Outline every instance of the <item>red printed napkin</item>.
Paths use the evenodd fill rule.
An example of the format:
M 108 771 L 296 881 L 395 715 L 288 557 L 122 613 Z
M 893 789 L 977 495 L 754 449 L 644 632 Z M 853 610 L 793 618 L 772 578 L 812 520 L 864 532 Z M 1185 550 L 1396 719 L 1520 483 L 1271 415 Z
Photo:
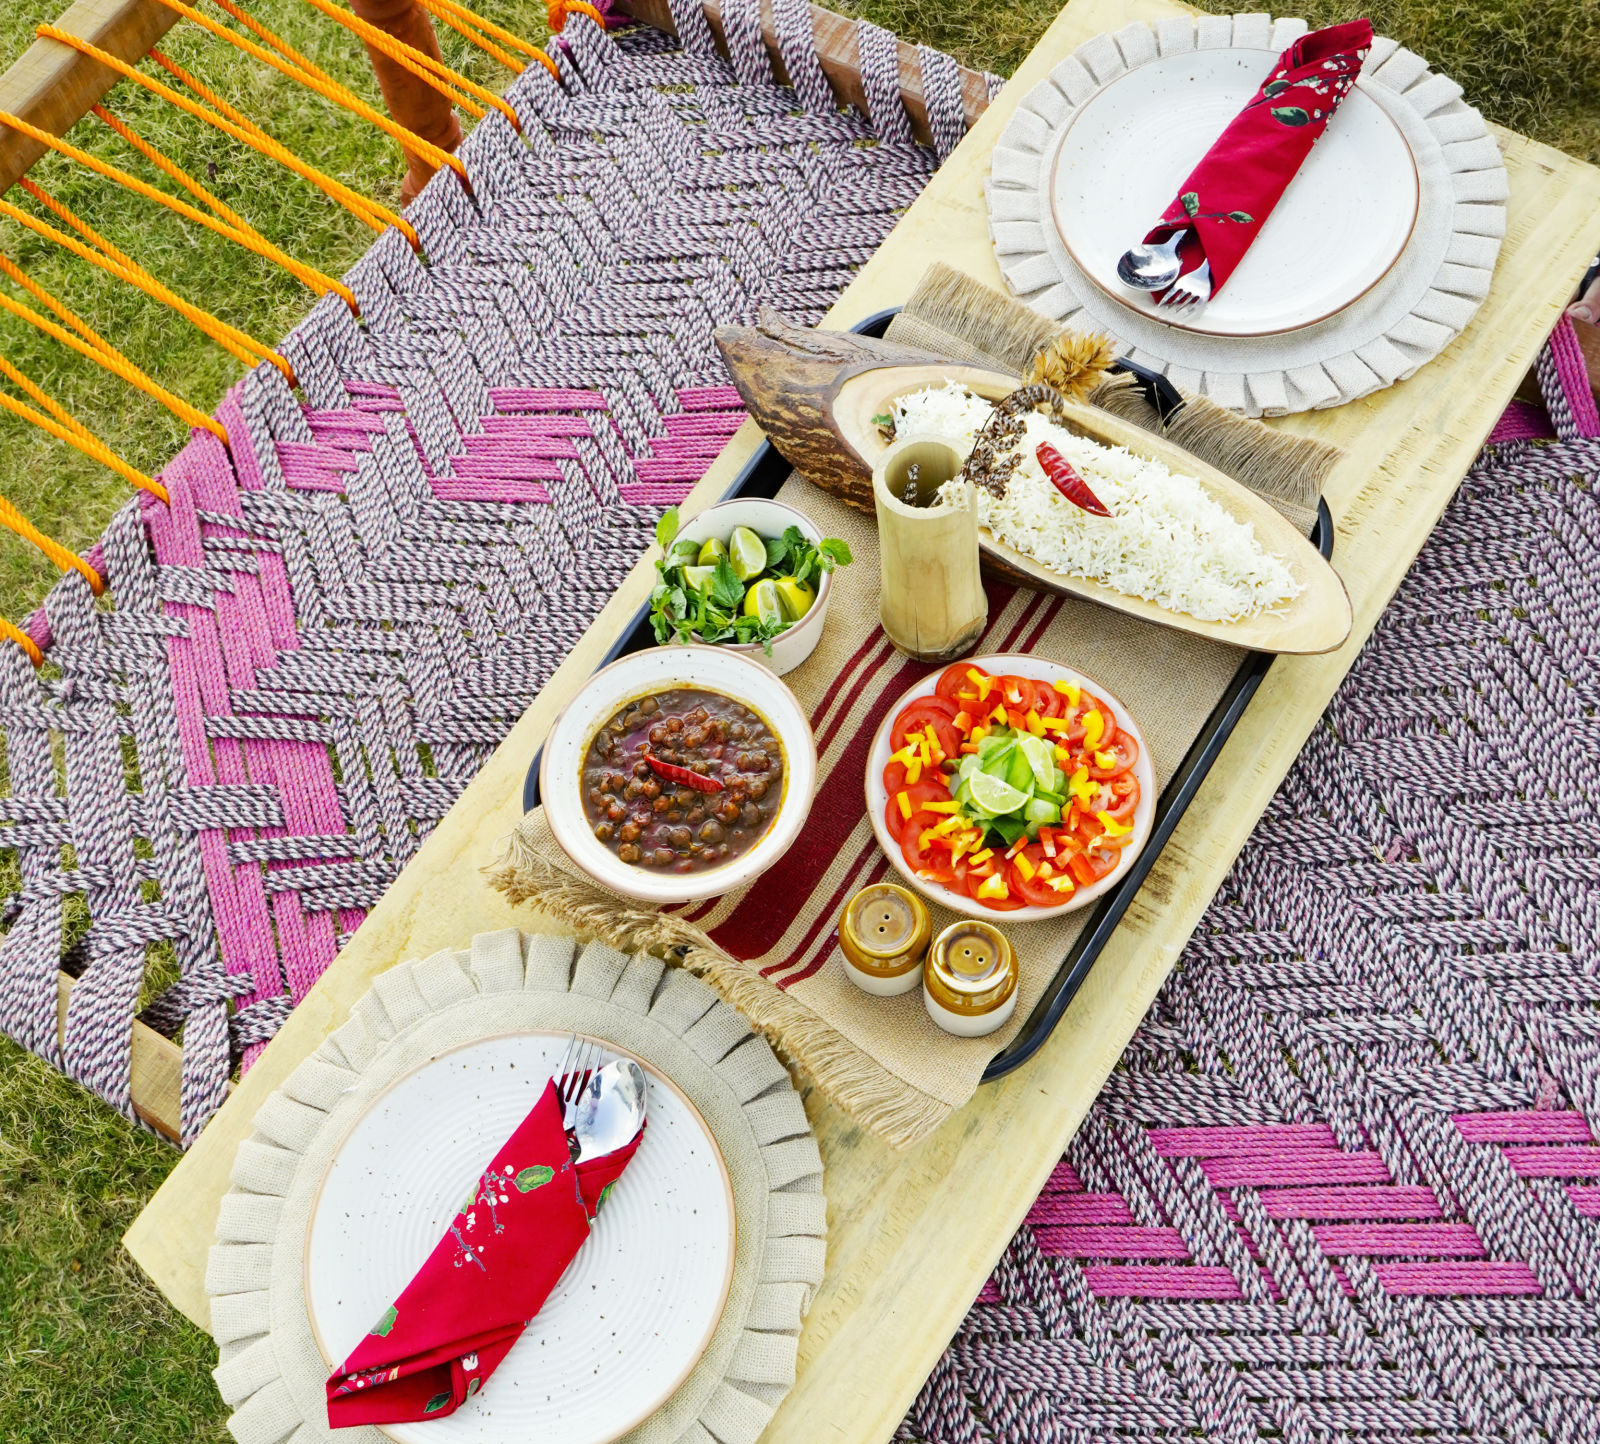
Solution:
M 590 1232 L 591 1222 L 606 1194 L 638 1149 L 639 1137 L 623 1149 L 576 1167 L 571 1163 L 555 1081 L 503 1145 L 417 1274 L 326 1384 L 328 1415 L 332 1429 L 446 1417 L 482 1387 L 537 1313 Z
M 1287 47 L 1256 94 L 1235 117 L 1191 173 L 1159 222 L 1143 239 L 1156 244 L 1188 228 L 1178 252 L 1186 275 L 1209 259 L 1212 297 L 1225 285 L 1358 76 L 1374 37 L 1369 20 L 1361 19 L 1309 33 Z

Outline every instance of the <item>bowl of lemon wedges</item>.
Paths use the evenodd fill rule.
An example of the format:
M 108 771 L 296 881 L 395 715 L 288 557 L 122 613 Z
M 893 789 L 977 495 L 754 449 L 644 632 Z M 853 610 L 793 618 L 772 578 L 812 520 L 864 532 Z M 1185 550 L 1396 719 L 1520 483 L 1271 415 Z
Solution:
M 662 552 L 651 600 L 651 620 L 657 643 L 712 644 L 742 652 L 782 676 L 808 659 L 823 634 L 834 569 L 852 561 L 849 546 L 838 538 L 823 538 L 818 528 L 799 511 L 775 500 L 751 498 L 728 501 L 709 508 L 680 526 L 676 508 L 668 508 L 657 527 L 657 540 Z

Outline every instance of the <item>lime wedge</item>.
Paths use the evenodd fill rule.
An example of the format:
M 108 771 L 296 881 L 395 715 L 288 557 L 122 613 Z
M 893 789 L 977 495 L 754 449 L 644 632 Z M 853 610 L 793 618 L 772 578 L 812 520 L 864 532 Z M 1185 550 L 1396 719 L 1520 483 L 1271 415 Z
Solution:
M 728 555 L 728 547 L 720 538 L 708 538 L 700 547 L 697 556 L 698 563 L 703 566 L 708 565 L 714 566 L 717 560 Z
M 684 575 L 686 583 L 697 593 L 704 591 L 711 579 L 715 574 L 716 569 L 714 565 L 689 565 L 684 568 Z
M 1045 789 L 1052 788 L 1056 769 L 1054 765 L 1051 745 L 1044 738 L 1022 733 L 1017 740 L 1020 751 L 1026 756 L 1036 786 Z
M 997 817 L 1019 810 L 1028 800 L 1028 795 L 1003 781 L 978 771 L 968 781 L 972 798 L 977 807 L 991 816 Z
M 766 569 L 766 551 L 765 544 L 759 535 L 749 527 L 740 526 L 733 530 L 729 543 L 730 561 L 736 576 L 742 581 L 749 581 L 760 575 Z
M 758 617 L 763 621 L 786 622 L 788 619 L 781 596 L 775 584 L 771 579 L 756 582 L 746 593 L 743 608 L 744 615 Z
M 815 592 L 811 587 L 790 577 L 776 579 L 775 584 L 790 619 L 796 621 L 806 615 L 815 599 Z

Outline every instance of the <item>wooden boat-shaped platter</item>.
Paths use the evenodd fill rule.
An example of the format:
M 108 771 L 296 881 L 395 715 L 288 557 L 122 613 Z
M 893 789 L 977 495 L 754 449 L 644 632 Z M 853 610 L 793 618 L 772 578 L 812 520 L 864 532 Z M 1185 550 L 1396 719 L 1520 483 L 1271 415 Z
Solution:
M 951 381 L 995 402 L 1023 384 L 1016 376 L 945 360 L 931 353 L 858 334 L 819 331 L 793 326 L 765 308 L 756 328 L 720 327 L 716 337 L 732 379 L 755 420 L 787 461 L 817 484 L 861 509 L 872 510 L 872 474 L 888 447 L 872 418 L 890 411 L 898 397 Z M 1257 651 L 1287 655 L 1329 652 L 1343 643 L 1352 628 L 1351 604 L 1341 579 L 1310 542 L 1267 501 L 1222 472 L 1159 437 L 1098 408 L 1068 402 L 1068 427 L 1085 437 L 1157 461 L 1196 480 L 1232 517 L 1251 526 L 1260 545 L 1286 562 L 1301 591 L 1279 610 L 1236 621 L 1204 621 L 1092 581 L 1055 572 L 979 529 L 984 571 L 1033 588 L 1089 600 L 1150 622 Z

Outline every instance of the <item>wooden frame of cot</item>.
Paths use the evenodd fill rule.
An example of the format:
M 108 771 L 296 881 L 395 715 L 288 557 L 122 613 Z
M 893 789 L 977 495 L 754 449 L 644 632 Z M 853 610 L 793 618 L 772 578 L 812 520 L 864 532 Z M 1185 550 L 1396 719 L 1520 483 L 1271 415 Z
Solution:
M 40 37 L 0 77 L 0 108 L 54 135 L 63 135 L 110 90 L 120 77 L 107 66 L 56 40 Z M 54 25 L 131 64 L 142 58 L 181 17 L 158 0 L 75 0 Z M 178 1137 L 182 1046 L 135 1019 L 132 1027 L 132 1094 L 135 1112 L 146 1123 L 169 1138 Z M 418 135 L 435 141 L 455 128 L 450 106 L 437 92 L 385 58 L 369 51 L 386 101 L 395 119 Z M 823 71 L 840 102 L 867 109 L 856 52 L 853 22 L 815 5 L 811 7 Z M 431 19 L 410 0 L 351 0 L 351 10 L 412 44 L 432 38 Z M 0 125 L 0 195 L 10 189 L 47 150 L 41 142 Z M 916 138 L 931 141 L 915 47 L 899 43 L 902 92 Z M 667 0 L 622 0 L 621 8 L 644 23 L 675 34 Z M 983 75 L 962 69 L 963 98 L 969 126 L 989 103 Z M 763 5 L 763 37 L 780 84 L 787 82 L 769 6 Z M 420 157 L 408 154 L 409 169 L 402 195 L 415 194 L 431 170 Z M 64 1038 L 66 1012 L 74 978 L 58 972 L 58 1026 Z M 724 44 L 719 3 L 706 0 L 705 8 L 719 45 Z

